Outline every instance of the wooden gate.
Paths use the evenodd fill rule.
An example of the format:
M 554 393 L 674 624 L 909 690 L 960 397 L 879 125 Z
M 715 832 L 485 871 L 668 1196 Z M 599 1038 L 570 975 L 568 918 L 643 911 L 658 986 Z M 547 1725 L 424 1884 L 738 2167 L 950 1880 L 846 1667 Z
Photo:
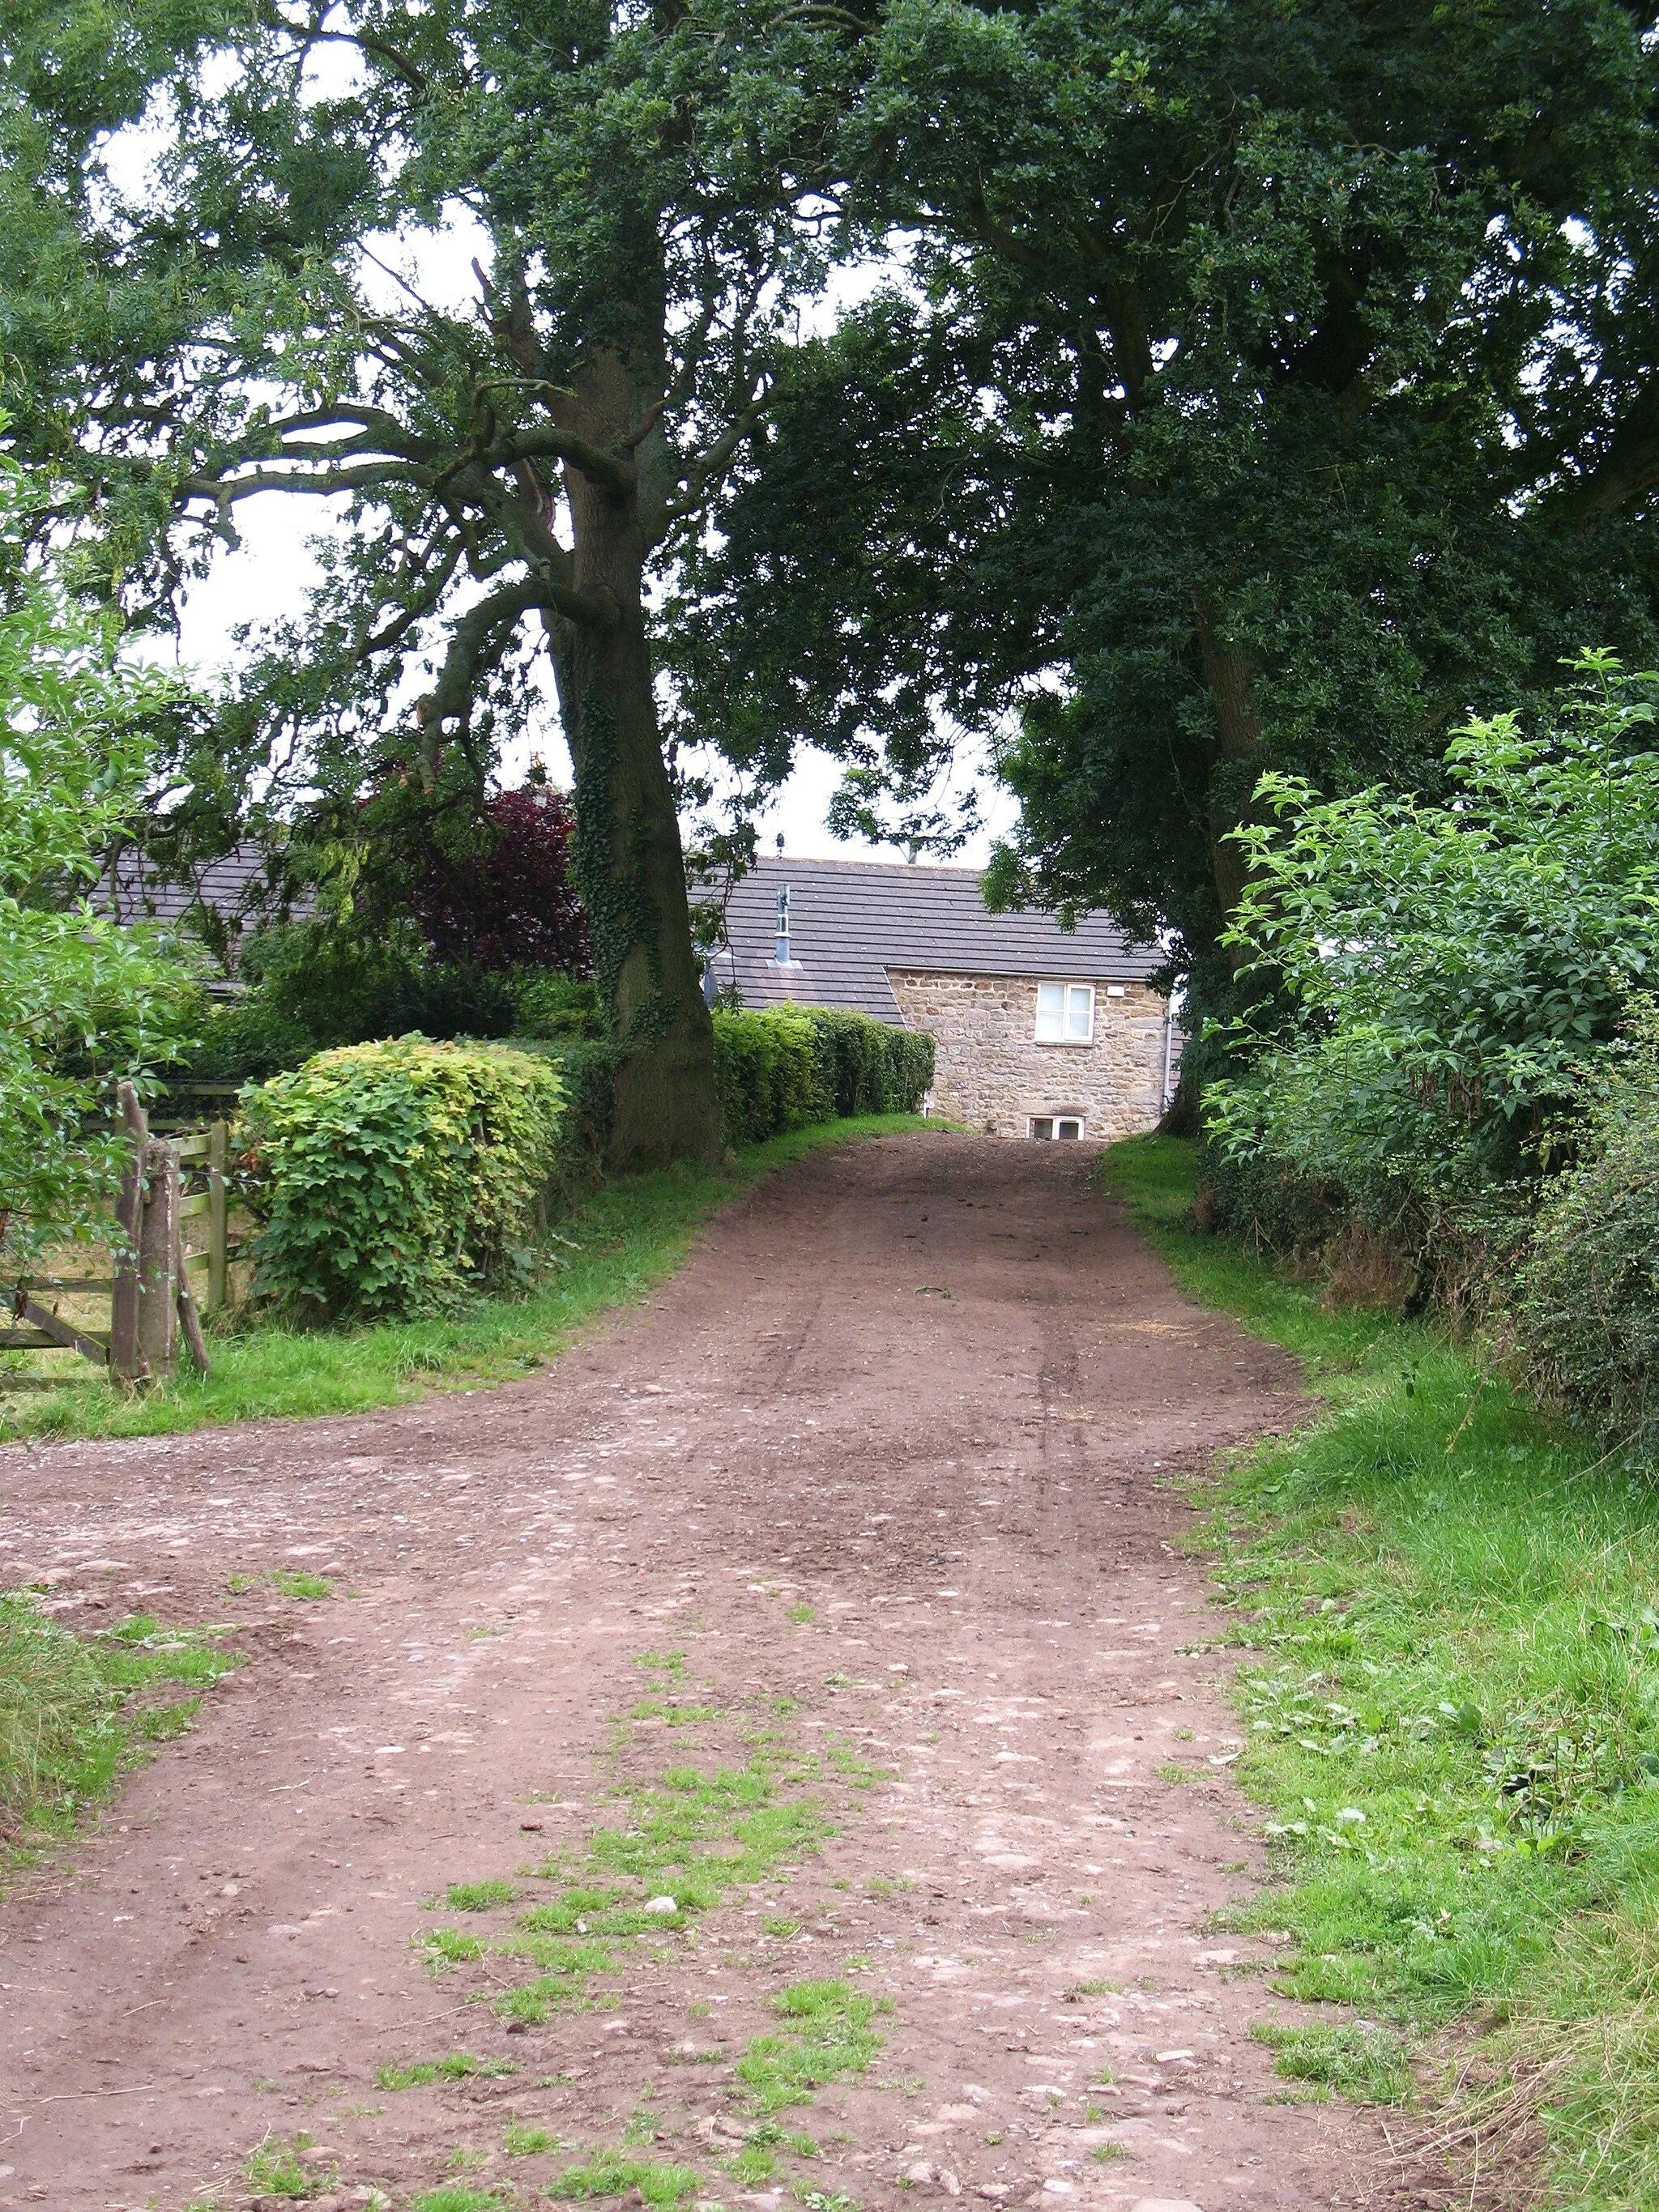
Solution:
M 154 1133 L 130 1085 L 120 1085 L 121 1111 L 133 1144 L 133 1163 L 124 1180 L 116 1216 L 121 1236 L 110 1276 L 103 1278 L 31 1277 L 11 1286 L 9 1328 L 0 1328 L 0 1349 L 69 1349 L 104 1367 L 116 1379 L 135 1383 L 175 1372 L 180 1333 L 200 1371 L 208 1372 L 208 1354 L 198 1316 L 231 1302 L 233 1260 L 240 1255 L 231 1233 L 227 1176 L 230 1125 L 222 1118 L 193 1130 Z M 65 1298 L 79 1302 L 91 1297 L 110 1299 L 106 1328 L 63 1316 L 58 1310 Z

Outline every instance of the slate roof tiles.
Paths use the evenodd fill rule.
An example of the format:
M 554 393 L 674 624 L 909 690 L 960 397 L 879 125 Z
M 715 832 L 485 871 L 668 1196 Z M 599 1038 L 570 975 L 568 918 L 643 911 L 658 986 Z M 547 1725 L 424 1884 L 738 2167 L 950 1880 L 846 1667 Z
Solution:
M 724 988 L 735 981 L 742 1004 L 754 1009 L 788 1000 L 861 1012 L 897 1025 L 902 1019 L 887 975 L 888 969 L 1124 982 L 1143 981 L 1164 957 L 1157 946 L 1134 948 L 1104 915 L 1089 915 L 1068 935 L 1046 914 L 989 914 L 981 898 L 979 872 L 969 869 L 767 856 L 733 890 L 726 913 L 732 952 L 715 961 L 715 980 Z M 785 885 L 790 890 L 792 968 L 783 972 L 775 965 L 776 894 Z

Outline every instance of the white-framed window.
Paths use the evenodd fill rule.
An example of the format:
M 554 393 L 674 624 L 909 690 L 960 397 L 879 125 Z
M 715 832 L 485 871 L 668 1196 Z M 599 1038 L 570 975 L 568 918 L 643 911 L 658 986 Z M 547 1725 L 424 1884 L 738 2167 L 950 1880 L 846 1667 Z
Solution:
M 1035 1036 L 1037 1042 L 1063 1043 L 1086 1043 L 1091 1042 L 1094 1015 L 1094 986 L 1082 982 L 1044 982 L 1038 983 Z
M 1033 1139 L 1042 1141 L 1066 1141 L 1080 1139 L 1084 1133 L 1083 1121 L 1079 1115 L 1030 1116 L 1028 1122 L 1029 1135 Z

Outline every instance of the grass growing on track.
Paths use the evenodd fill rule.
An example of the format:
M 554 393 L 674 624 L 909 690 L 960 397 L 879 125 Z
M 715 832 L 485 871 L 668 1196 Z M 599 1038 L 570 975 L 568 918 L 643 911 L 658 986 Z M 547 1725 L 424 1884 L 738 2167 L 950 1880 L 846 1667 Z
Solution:
M 239 1662 L 217 1646 L 213 1632 L 166 1629 L 145 1615 L 83 1640 L 40 1611 L 33 1592 L 0 1592 L 0 1862 L 32 1841 L 67 1832 L 81 1809 L 106 1795 L 122 1769 L 143 1756 L 144 1746 L 178 1734 L 198 1708 L 197 1696 L 161 1700 L 155 1693 L 173 1685 L 199 1692 Z
M 1538 2156 L 1540 2201 L 1603 2212 L 1659 2204 L 1659 1486 L 1546 1419 L 1439 1334 L 1373 1314 L 1325 1311 L 1316 1290 L 1183 1223 L 1194 1173 L 1190 1147 L 1169 1139 L 1132 1139 L 1108 1153 L 1103 1174 L 1189 1293 L 1298 1355 L 1323 1407 L 1301 1431 L 1237 1455 L 1205 1494 L 1222 1639 L 1249 1654 L 1236 1678 L 1246 1746 L 1234 1774 L 1264 1806 L 1281 1881 L 1241 1923 L 1288 1932 L 1277 1978 L 1295 1996 L 1347 2003 L 1413 2033 L 1470 2020 L 1484 2029 L 1486 2148 Z M 1361 2021 L 1287 2040 L 1282 2068 L 1302 2081 L 1376 2096 L 1403 2080 L 1392 2038 Z
M 614 1181 L 559 1224 L 558 1271 L 530 1296 L 479 1299 L 455 1317 L 325 1332 L 258 1325 L 210 1339 L 213 1372 L 205 1381 L 191 1371 L 141 1397 L 119 1394 L 89 1368 L 86 1378 L 0 1404 L 0 1440 L 26 1436 L 78 1437 L 171 1433 L 255 1419 L 356 1413 L 408 1401 L 429 1391 L 472 1389 L 523 1376 L 560 1352 L 593 1319 L 610 1310 L 639 1302 L 684 1261 L 696 1231 L 714 1212 L 775 1170 L 828 1145 L 902 1132 L 943 1128 L 939 1121 L 891 1115 L 846 1120 L 787 1133 L 741 1152 L 734 1164 L 711 1170 L 686 1165 Z

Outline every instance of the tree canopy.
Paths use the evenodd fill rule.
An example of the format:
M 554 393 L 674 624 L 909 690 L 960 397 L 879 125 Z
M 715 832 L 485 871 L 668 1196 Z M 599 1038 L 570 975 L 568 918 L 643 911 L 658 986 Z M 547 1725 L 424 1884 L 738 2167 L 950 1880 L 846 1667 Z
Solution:
M 187 956 L 153 926 L 125 930 L 88 902 L 111 846 L 143 803 L 155 725 L 179 702 L 174 681 L 122 658 L 112 622 L 90 622 L 27 551 L 33 522 L 50 489 L 0 465 L 0 1267 L 11 1284 L 47 1249 L 67 1239 L 106 1234 L 108 1193 L 124 1163 L 124 1141 L 109 1118 L 115 1078 L 144 1079 L 185 1044 L 198 1010 L 198 987 Z
M 703 714 L 776 748 L 793 731 L 850 750 L 852 818 L 909 804 L 953 732 L 1019 712 L 1000 759 L 1023 816 L 993 879 L 1005 900 L 1109 908 L 1202 965 L 1241 893 L 1245 853 L 1229 838 L 1266 770 L 1302 775 L 1328 793 L 1383 783 L 1437 793 L 1447 736 L 1474 711 L 1548 689 L 1561 657 L 1602 643 L 1645 665 L 1655 639 L 1654 489 L 1659 483 L 1659 163 L 1649 8 L 1601 0 L 1432 9 L 1358 0 L 1133 0 L 988 8 L 902 0 L 872 33 L 842 149 L 866 222 L 904 240 L 909 276 L 797 362 L 795 404 L 759 429 L 690 586 L 681 647 Z
M 436 810 L 483 811 L 498 733 L 522 718 L 533 655 L 547 653 L 575 767 L 574 865 L 623 1060 L 616 1126 L 622 1158 L 709 1151 L 718 1140 L 707 1021 L 696 988 L 669 746 L 712 742 L 763 792 L 805 738 L 848 763 L 839 819 L 951 836 L 929 786 L 963 731 L 996 732 L 1023 819 L 992 880 L 1005 902 L 1104 907 L 1202 970 L 1242 891 L 1252 790 L 1270 770 L 1338 794 L 1379 782 L 1436 795 L 1448 733 L 1474 713 L 1548 687 L 1559 659 L 1593 642 L 1646 665 L 1655 642 L 1656 143 L 1648 9 L 1617 0 L 1489 0 L 1478 9 L 1285 0 L 887 0 L 881 6 L 474 0 L 267 0 L 229 14 L 201 0 L 27 0 L 8 15 L 0 283 L 21 440 L 75 487 L 60 514 L 132 618 L 160 621 L 254 496 L 310 496 L 334 518 L 325 581 L 304 622 L 264 633 L 194 755 L 196 784 L 278 812 L 305 795 L 310 854 L 361 860 Z M 393 270 L 399 240 L 465 225 L 481 240 L 471 307 L 433 305 Z M 796 319 L 835 259 L 885 252 L 896 281 L 827 337 L 802 336 Z

